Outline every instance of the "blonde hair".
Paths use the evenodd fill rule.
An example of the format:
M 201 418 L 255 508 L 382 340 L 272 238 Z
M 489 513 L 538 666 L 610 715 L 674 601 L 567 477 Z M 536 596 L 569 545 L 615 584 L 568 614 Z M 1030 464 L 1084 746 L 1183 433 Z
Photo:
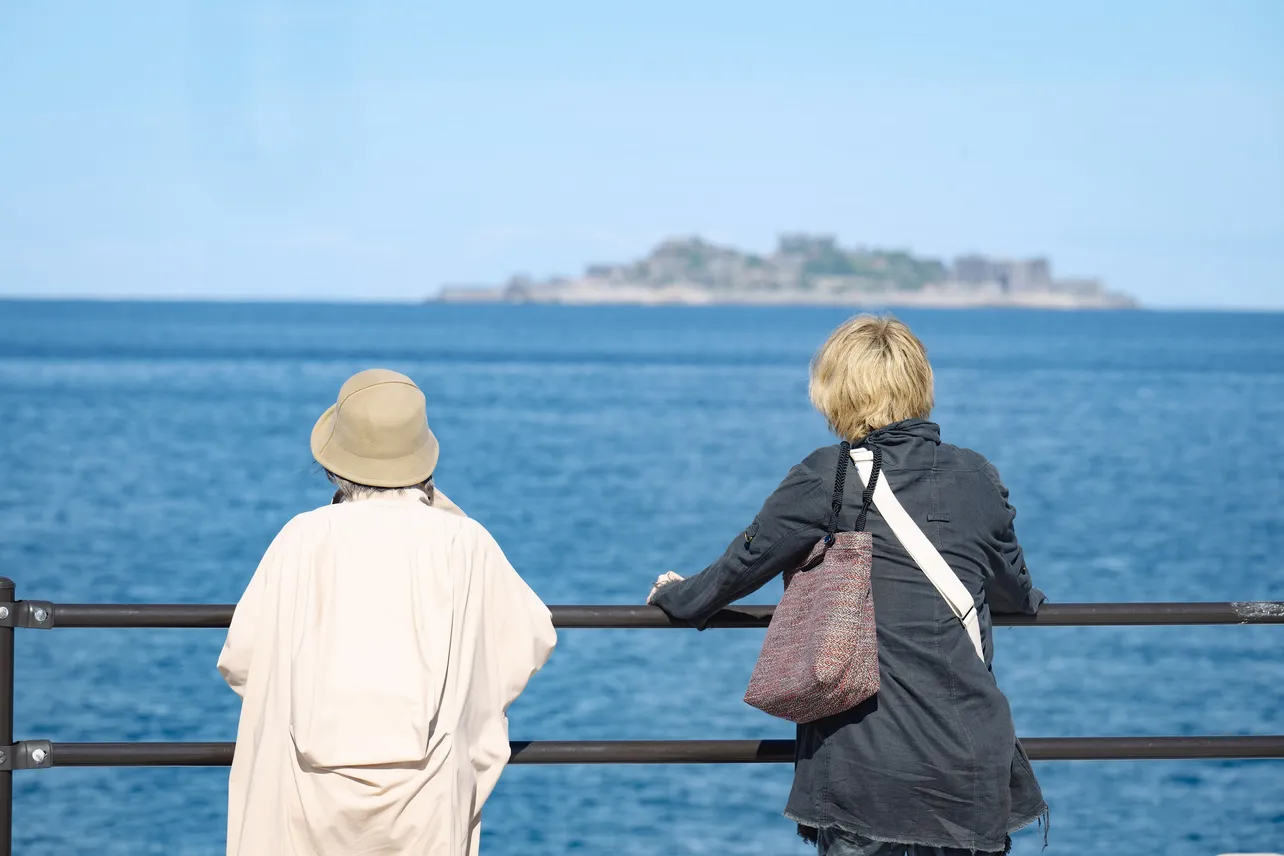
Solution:
M 929 416 L 934 402 L 932 370 L 924 346 L 905 324 L 890 315 L 880 317 L 866 314 L 852 318 L 834 330 L 811 362 L 809 392 L 812 403 L 836 434 L 850 442 L 858 442 L 873 431 L 898 421 Z

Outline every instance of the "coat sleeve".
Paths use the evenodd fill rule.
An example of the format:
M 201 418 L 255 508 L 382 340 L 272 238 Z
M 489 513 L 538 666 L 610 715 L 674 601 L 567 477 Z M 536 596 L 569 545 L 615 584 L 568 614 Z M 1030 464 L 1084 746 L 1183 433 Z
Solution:
M 826 534 L 830 514 L 829 499 L 819 475 L 805 462 L 793 468 L 767 500 L 749 527 L 731 543 L 719 559 L 695 576 L 662 586 L 653 601 L 672 618 L 690 623 L 702 630 L 717 612 L 758 589 L 805 558 L 816 542 Z
M 546 664 L 557 642 L 550 611 L 510 563 L 493 537 L 483 530 L 482 560 L 484 564 L 485 589 L 487 594 L 486 647 L 491 652 L 499 679 L 495 686 L 495 701 L 502 712 L 520 695 L 533 675 Z
M 479 526 L 472 577 L 481 582 L 481 600 L 478 605 L 483 615 L 472 665 L 472 695 L 465 715 L 468 721 L 469 751 L 476 781 L 476 800 L 472 823 L 479 824 L 481 807 L 494 788 L 510 754 L 507 708 L 523 691 L 531 678 L 548 660 L 557 641 L 549 610 L 515 570 L 491 535 Z
M 987 463 L 985 473 L 997 491 L 1002 504 L 995 536 L 994 549 L 987 551 L 990 555 L 990 573 L 986 583 L 986 598 L 993 613 L 1006 613 L 1035 614 L 1046 598 L 1043 592 L 1033 586 L 1022 549 L 1018 541 L 1014 524 L 1016 512 L 1009 500 L 1009 492 L 1003 484 L 995 467 Z
M 279 560 L 284 529 L 272 542 L 258 566 L 237 605 L 217 664 L 217 668 L 232 690 L 243 697 L 250 669 L 255 641 L 267 585 L 266 579 L 274 574 L 273 565 Z

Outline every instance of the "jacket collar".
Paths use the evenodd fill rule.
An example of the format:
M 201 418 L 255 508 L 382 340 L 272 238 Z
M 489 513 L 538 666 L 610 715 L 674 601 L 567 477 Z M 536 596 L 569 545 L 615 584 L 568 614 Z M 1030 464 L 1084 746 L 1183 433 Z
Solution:
M 937 445 L 941 442 L 939 425 L 925 419 L 911 419 L 889 424 L 870 433 L 858 445 L 876 445 L 884 447 L 906 444 L 918 441 L 927 441 Z
M 426 494 L 418 488 L 406 488 L 393 490 L 364 493 L 360 493 L 347 502 L 358 503 L 408 503 L 421 502 L 428 506 L 429 503 Z

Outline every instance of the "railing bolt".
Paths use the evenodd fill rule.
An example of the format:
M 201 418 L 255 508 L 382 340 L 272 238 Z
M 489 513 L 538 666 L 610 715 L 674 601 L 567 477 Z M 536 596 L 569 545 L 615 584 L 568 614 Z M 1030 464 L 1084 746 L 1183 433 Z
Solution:
M 31 754 L 32 761 L 38 765 L 43 763 L 47 756 L 45 749 L 34 749 Z
M 7 754 L 4 750 L 0 750 L 0 766 L 7 762 Z
M 8 618 L 10 614 L 10 609 L 6 606 L 0 606 L 0 620 L 4 620 Z
M 37 623 L 44 623 L 48 617 L 48 612 L 42 608 L 36 608 L 34 611 L 34 617 Z

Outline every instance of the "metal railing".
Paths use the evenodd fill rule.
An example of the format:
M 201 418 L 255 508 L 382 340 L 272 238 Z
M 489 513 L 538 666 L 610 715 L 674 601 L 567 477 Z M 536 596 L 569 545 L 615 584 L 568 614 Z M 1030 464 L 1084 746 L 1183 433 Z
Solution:
M 58 767 L 227 766 L 232 762 L 234 743 L 67 743 L 38 740 L 14 741 L 14 628 L 227 628 L 234 605 L 173 605 L 67 604 L 15 600 L 15 583 L 0 577 L 0 856 L 12 856 L 12 771 Z M 788 763 L 794 761 L 794 740 L 672 740 L 668 741 L 521 741 L 512 743 L 512 764 L 639 764 Z M 1123 626 L 1284 624 L 1284 602 L 1228 602 L 1224 603 L 1045 604 L 1037 616 L 995 615 L 994 624 L 1002 626 Z M 1284 735 L 1249 736 L 1023 738 L 1023 744 L 1033 760 L 1284 759 Z M 558 628 L 682 628 L 657 608 L 643 606 L 551 606 Z M 726 609 L 710 622 L 711 627 L 766 627 L 775 608 L 769 606 L 748 606 Z

